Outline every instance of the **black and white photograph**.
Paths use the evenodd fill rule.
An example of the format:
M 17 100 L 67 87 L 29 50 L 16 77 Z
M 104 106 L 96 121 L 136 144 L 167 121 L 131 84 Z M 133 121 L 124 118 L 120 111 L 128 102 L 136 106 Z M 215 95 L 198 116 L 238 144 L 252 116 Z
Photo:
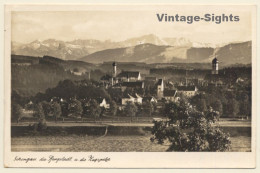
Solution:
M 31 8 L 29 4 L 24 10 L 9 10 L 9 48 L 9 57 L 4 57 L 10 61 L 10 112 L 8 129 L 10 129 L 10 149 L 11 153 L 80 153 L 148 153 L 156 155 L 156 153 L 217 153 L 251 153 L 255 151 L 253 143 L 254 95 L 253 85 L 254 75 L 252 68 L 255 56 L 253 50 L 255 45 L 253 36 L 255 31 L 254 8 L 249 5 L 240 6 L 166 5 L 135 6 L 119 5 L 90 5 L 85 8 L 81 7 L 77 11 L 72 8 L 63 10 L 48 7 L 44 8 Z M 12 161 L 31 162 L 24 158 L 17 156 Z M 114 158 L 104 157 L 95 160 L 108 162 Z M 95 155 L 88 155 L 86 159 L 94 161 Z M 57 161 L 54 154 L 46 159 Z M 61 161 L 65 161 L 70 158 L 62 158 Z

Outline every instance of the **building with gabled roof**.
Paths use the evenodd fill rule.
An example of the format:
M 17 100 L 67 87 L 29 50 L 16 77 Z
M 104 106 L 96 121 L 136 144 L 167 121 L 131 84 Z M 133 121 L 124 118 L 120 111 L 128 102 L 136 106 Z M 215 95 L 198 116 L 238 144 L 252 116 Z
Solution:
M 120 84 L 117 85 L 120 86 L 122 91 L 125 91 L 127 87 L 128 88 L 139 88 L 143 89 L 144 87 L 144 82 L 140 81 L 136 82 L 124 82 Z
M 122 71 L 121 73 L 117 75 L 118 80 L 121 81 L 128 81 L 126 82 L 133 81 L 139 81 L 141 80 L 141 76 L 140 72 L 136 71 Z
M 165 100 L 170 101 L 174 101 L 172 102 L 176 101 L 176 96 L 177 90 L 164 90 L 164 92 L 163 92 Z
M 176 86 L 177 90 L 179 93 L 184 95 L 188 97 L 192 97 L 196 95 L 198 90 L 196 86 L 177 86 L 177 88 Z
M 110 106 L 110 104 L 108 104 L 105 98 L 96 98 L 97 101 L 101 108 L 102 107 L 108 109 Z
M 139 104 L 143 104 L 142 103 L 143 98 L 139 95 L 137 93 L 134 95 L 127 94 L 127 96 L 123 97 L 122 98 L 122 103 L 121 101 L 122 105 L 126 105 L 128 101 L 129 102 L 135 103 Z

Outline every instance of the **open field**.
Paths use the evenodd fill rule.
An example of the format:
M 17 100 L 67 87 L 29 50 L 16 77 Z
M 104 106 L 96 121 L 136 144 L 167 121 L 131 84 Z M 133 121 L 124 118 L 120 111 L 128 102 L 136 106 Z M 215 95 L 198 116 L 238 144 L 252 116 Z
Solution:
M 11 141 L 12 143 L 12 151 L 49 151 L 74 152 L 164 152 L 168 148 L 168 144 L 162 145 L 150 142 L 150 135 L 140 136 L 108 136 L 102 137 L 70 135 L 68 136 L 39 136 L 31 137 L 33 136 L 23 137 L 13 137 Z M 247 152 L 251 150 L 251 137 L 243 136 L 239 136 L 237 137 L 231 137 L 232 147 L 230 151 L 235 152 Z

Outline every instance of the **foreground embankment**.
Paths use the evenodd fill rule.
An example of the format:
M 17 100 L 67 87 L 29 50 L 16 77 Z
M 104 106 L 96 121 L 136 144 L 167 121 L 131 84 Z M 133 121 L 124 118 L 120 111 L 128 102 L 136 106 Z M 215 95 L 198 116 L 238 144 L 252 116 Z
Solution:
M 40 132 L 34 132 L 33 128 L 29 126 L 17 125 L 12 125 L 11 130 L 11 135 L 12 137 L 21 136 L 26 136 L 37 135 L 41 136 L 56 135 L 72 135 L 70 134 L 79 135 L 98 136 L 105 135 L 125 136 L 138 135 L 136 136 L 141 135 L 149 134 L 152 128 L 153 127 L 149 125 L 133 124 L 128 124 L 130 125 L 125 124 L 117 125 L 118 124 L 111 125 L 99 124 L 83 125 L 85 124 L 70 125 L 66 125 L 62 124 L 64 125 L 49 126 L 44 130 Z M 238 136 L 246 136 L 250 137 L 251 135 L 251 126 L 231 126 L 227 125 L 225 126 L 221 126 L 221 128 L 225 131 L 223 132 L 229 133 L 231 137 Z
M 33 131 L 32 127 L 22 125 L 13 125 L 11 129 L 11 139 L 12 151 L 51 151 L 74 152 L 162 152 L 166 151 L 170 144 L 159 145 L 150 141 L 152 125 L 132 124 L 115 124 L 111 125 L 99 124 L 93 124 L 89 125 L 85 124 L 74 124 L 69 126 L 68 124 L 55 125 L 57 126 L 51 125 L 44 130 L 40 132 Z M 231 146 L 232 147 L 230 151 L 242 152 L 251 151 L 251 127 L 247 125 L 237 126 L 231 125 L 221 126 L 225 132 L 230 134 Z

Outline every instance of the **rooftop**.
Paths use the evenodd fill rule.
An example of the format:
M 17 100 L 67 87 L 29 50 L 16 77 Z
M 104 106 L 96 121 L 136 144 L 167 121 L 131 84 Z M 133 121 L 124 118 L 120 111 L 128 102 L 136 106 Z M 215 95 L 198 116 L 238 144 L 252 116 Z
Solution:
M 212 63 L 218 63 L 218 59 L 215 57 L 212 61 Z
M 174 97 L 175 96 L 177 91 L 175 90 L 164 90 L 164 96 L 167 97 Z
M 195 91 L 196 90 L 196 86 L 177 86 L 177 90 L 182 91 Z
M 129 98 L 143 98 L 141 96 L 136 93 L 133 95 L 128 94 L 124 97 Z
M 133 78 L 138 78 L 140 74 L 140 72 L 136 71 L 123 71 L 119 74 L 118 75 L 117 77 L 123 77 L 130 78 L 135 77 Z
M 158 83 L 157 81 L 156 85 L 162 85 L 163 81 L 163 79 L 158 79 Z
M 142 82 L 124 82 L 123 81 L 122 86 L 129 87 L 138 87 L 142 88 L 144 83 Z

